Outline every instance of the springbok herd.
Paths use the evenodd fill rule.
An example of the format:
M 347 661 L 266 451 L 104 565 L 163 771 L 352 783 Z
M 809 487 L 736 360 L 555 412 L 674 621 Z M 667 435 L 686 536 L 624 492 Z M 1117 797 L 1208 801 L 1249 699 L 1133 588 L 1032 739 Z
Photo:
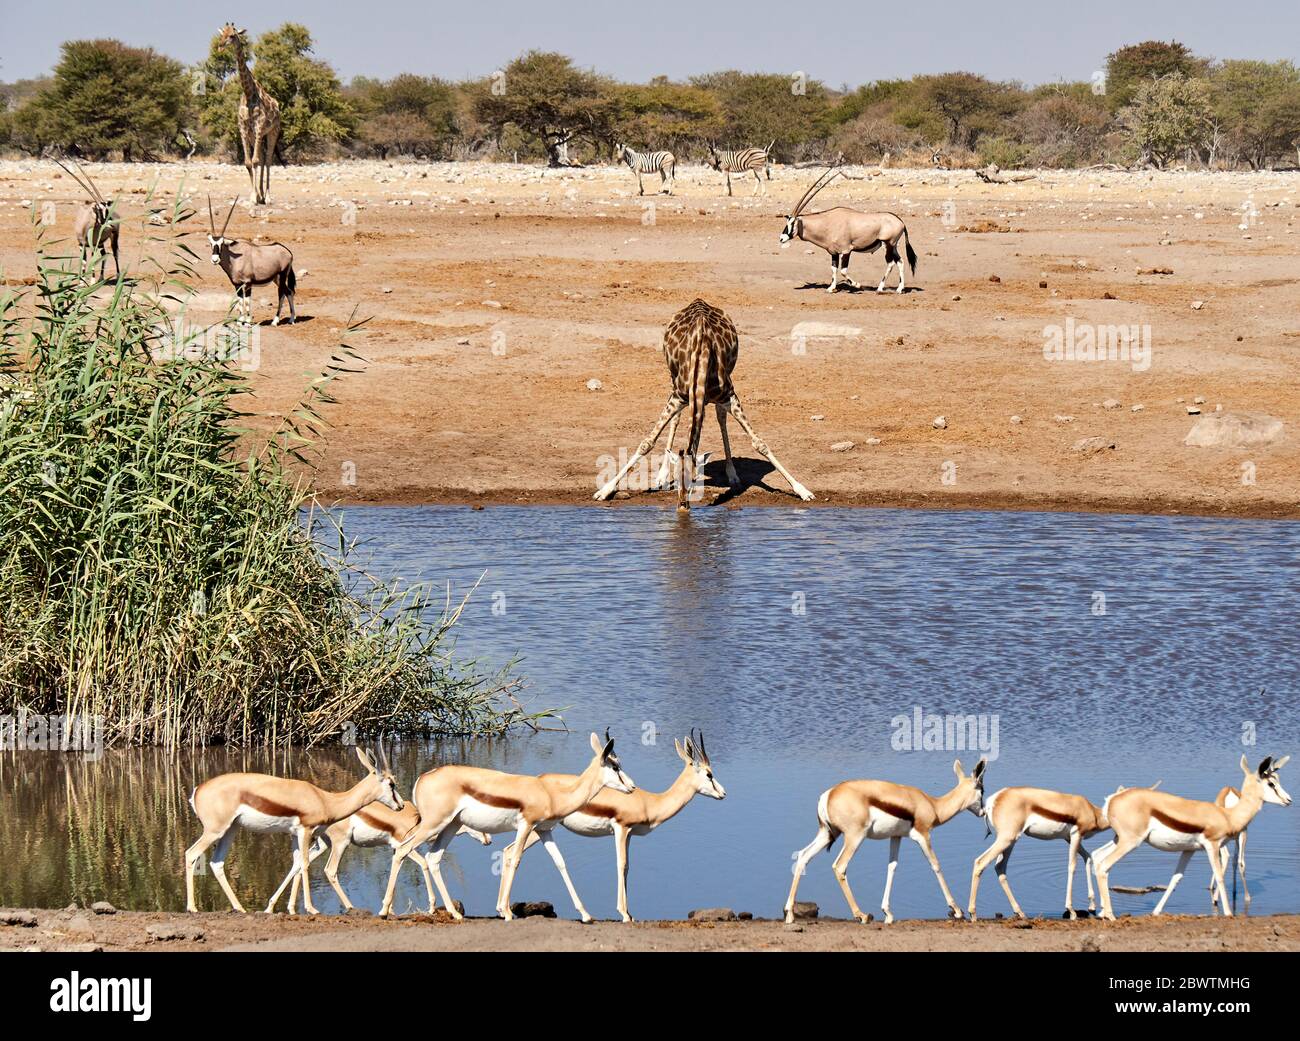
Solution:
M 290 833 L 294 839 L 292 866 L 265 909 L 272 913 L 286 887 L 292 885 L 287 908 L 293 913 L 301 890 L 306 911 L 316 915 L 308 880 L 311 861 L 329 848 L 326 877 L 347 910 L 353 907 L 338 879 L 339 861 L 349 845 L 392 848 L 393 855 L 380 915 L 390 916 L 401 862 L 410 856 L 423 872 L 431 915 L 436 909 L 435 889 L 454 919 L 463 917 L 448 893 L 440 868 L 444 850 L 462 832 L 487 845 L 495 833 L 514 834 L 503 860 L 495 910 L 503 919 L 511 920 L 511 890 L 523 852 L 540 841 L 549 853 L 583 922 L 592 921 L 575 888 L 553 834 L 557 825 L 584 837 L 614 836 L 617 866 L 617 908 L 623 922 L 632 922 L 627 896 L 630 837 L 648 834 L 682 810 L 696 794 L 725 799 L 701 734 L 673 742 L 683 769 L 669 789 L 656 793 L 638 789 L 621 765 L 607 730 L 604 740 L 591 734 L 592 757 L 580 774 L 521 775 L 459 764 L 437 766 L 417 777 L 409 800 L 403 799 L 381 745 L 374 758 L 356 749 L 367 776 L 346 792 L 327 792 L 308 782 L 255 773 L 224 773 L 197 786 L 189 799 L 204 828 L 201 836 L 184 854 L 188 911 L 196 911 L 194 869 L 206 852 L 215 878 L 236 911 L 244 910 L 224 874 L 224 861 L 237 826 L 260 832 Z M 1153 914 L 1161 914 L 1197 848 L 1205 851 L 1212 872 L 1211 897 L 1222 915 L 1232 916 L 1224 880 L 1230 841 L 1237 840 L 1239 870 L 1244 887 L 1246 830 L 1264 803 L 1291 804 L 1278 775 L 1290 756 L 1264 758 L 1253 770 L 1242 755 L 1240 788 L 1223 787 L 1214 803 L 1184 798 L 1152 788 L 1120 788 L 1099 807 L 1083 796 L 1030 787 L 1009 787 L 984 796 L 987 761 L 982 758 L 969 774 L 954 761 L 955 786 L 937 797 L 912 786 L 880 780 L 846 780 L 824 791 L 816 802 L 817 835 L 795 855 L 794 875 L 784 909 L 786 922 L 794 920 L 797 888 L 808 861 L 844 837 L 832 869 L 855 919 L 867 922 L 846 877 L 849 863 L 863 839 L 890 839 L 889 861 L 881 906 L 886 924 L 894 920 L 889 902 L 902 838 L 910 837 L 926 854 L 953 919 L 964 917 L 945 880 L 932 844 L 932 831 L 967 810 L 985 819 L 995 841 L 974 862 L 966 916 L 974 921 L 980 876 L 992 863 L 1016 918 L 1025 917 L 1007 878 L 1007 864 L 1020 837 L 1068 841 L 1065 916 L 1072 919 L 1075 858 L 1083 859 L 1090 913 L 1096 909 L 1093 873 L 1101 896 L 1100 918 L 1114 919 L 1108 877 L 1118 861 L 1142 844 L 1180 855 L 1175 870 Z M 1083 840 L 1108 830 L 1114 837 L 1090 855 Z

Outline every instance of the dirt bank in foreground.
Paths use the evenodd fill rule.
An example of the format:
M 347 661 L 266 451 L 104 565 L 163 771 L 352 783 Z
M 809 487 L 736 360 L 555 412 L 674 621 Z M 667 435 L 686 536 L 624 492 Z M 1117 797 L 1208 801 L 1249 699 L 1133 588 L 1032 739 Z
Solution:
M 325 499 L 377 503 L 586 503 L 608 465 L 644 437 L 668 396 L 659 339 L 672 314 L 698 295 L 727 310 L 742 334 L 736 386 L 749 418 L 789 469 L 829 504 L 1096 510 L 1300 517 L 1300 322 L 1297 317 L 1300 174 L 1045 172 L 1022 184 L 988 185 L 968 171 L 896 170 L 827 188 L 818 204 L 893 210 L 905 219 L 920 262 L 909 293 L 827 292 L 828 257 L 800 242 L 780 247 L 781 217 L 815 172 L 777 168 L 765 198 L 726 197 L 719 174 L 688 163 L 680 169 L 674 198 L 637 198 L 635 180 L 623 166 L 569 171 L 476 163 L 424 165 L 359 162 L 274 170 L 271 206 L 235 212 L 231 234 L 286 242 L 296 255 L 300 325 L 261 328 L 253 422 L 268 423 L 291 406 L 329 359 L 353 311 L 373 318 L 351 341 L 370 365 L 336 386 L 330 441 L 316 485 Z M 0 267 L 10 285 L 29 280 L 33 270 L 32 207 L 56 200 L 55 237 L 69 233 L 74 186 L 50 163 L 0 162 Z M 243 168 L 205 164 L 153 166 L 93 165 L 92 174 L 105 192 L 123 192 L 123 262 L 138 270 L 145 186 L 158 177 L 165 200 L 181 185 L 219 200 L 248 189 Z M 1045 329 L 1083 331 L 1137 326 L 1150 340 L 1147 361 L 1054 361 L 1044 358 Z M 1219 406 L 1283 419 L 1282 440 L 1244 449 L 1187 447 L 1193 407 L 1210 414 Z M 746 490 L 731 503 L 796 503 L 732 424 Z M 230 289 L 204 256 L 193 320 L 214 322 L 229 304 Z M 710 499 L 723 489 L 718 428 L 710 415 L 705 430 Z M 872 288 L 884 267 L 878 254 L 853 258 L 851 273 Z M 632 504 L 669 498 L 642 494 L 649 470 L 634 475 Z M 267 321 L 274 294 L 258 291 L 257 316 Z
M 366 951 L 888 951 L 1300 951 L 1300 914 L 1226 920 L 1201 917 L 1124 918 L 1115 923 L 1037 919 L 1020 923 L 997 919 L 977 922 L 921 921 L 862 925 L 842 920 L 804 921 L 790 928 L 773 921 L 604 923 L 583 926 L 575 921 L 528 917 L 511 923 L 476 918 L 456 924 L 443 914 L 384 921 L 363 913 L 315 918 L 263 914 L 127 912 L 99 916 L 88 911 L 0 912 L 0 921 L 29 914 L 34 925 L 0 925 L 0 950 L 210 951 L 215 950 Z

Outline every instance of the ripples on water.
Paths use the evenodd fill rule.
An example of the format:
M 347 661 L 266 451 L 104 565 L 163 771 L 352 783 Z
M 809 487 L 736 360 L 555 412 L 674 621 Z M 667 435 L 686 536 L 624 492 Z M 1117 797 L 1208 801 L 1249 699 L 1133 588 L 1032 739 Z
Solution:
M 950 785 L 955 754 L 969 765 L 979 752 L 897 752 L 895 717 L 927 712 L 997 717 L 998 757 L 988 769 L 988 788 L 1029 783 L 1081 792 L 1098 801 L 1119 784 L 1150 784 L 1208 799 L 1225 783 L 1240 784 L 1237 759 L 1298 751 L 1295 588 L 1300 528 L 1288 523 L 1189 518 L 841 509 L 698 509 L 684 519 L 662 508 L 349 508 L 346 528 L 365 542 L 376 572 L 450 585 L 454 598 L 482 579 L 464 615 L 456 652 L 496 665 L 518 653 L 531 708 L 560 708 L 573 733 L 525 736 L 506 742 L 404 747 L 398 765 L 407 782 L 436 762 L 461 760 L 526 772 L 582 769 L 588 730 L 611 727 L 627 770 L 643 787 L 666 788 L 678 771 L 671 738 L 701 726 L 729 798 L 722 804 L 700 798 L 652 837 L 632 840 L 631 905 L 639 917 L 677 917 L 700 905 L 777 914 L 788 888 L 791 853 L 812 838 L 817 794 L 841 778 L 882 776 L 940 792 Z M 185 799 L 194 780 L 230 768 L 266 768 L 259 757 L 213 752 L 169 770 L 135 752 L 96 768 L 5 758 L 0 784 L 21 813 L 5 813 L 5 860 L 26 845 L 27 873 L 0 872 L 0 903 L 58 903 L 106 896 L 125 906 L 181 906 L 180 850 L 198 833 Z M 1296 911 L 1300 809 L 1266 806 L 1250 831 L 1248 866 L 1255 912 Z M 1020 842 L 1009 877 L 1027 912 L 1058 914 L 1063 903 L 1065 843 Z M 558 833 L 575 881 L 593 915 L 614 915 L 613 842 Z M 245 904 L 255 907 L 283 872 L 287 840 L 240 837 L 229 862 Z M 972 858 L 987 845 L 983 822 L 966 813 L 935 833 L 948 884 L 964 907 Z M 461 877 L 448 880 L 473 914 L 491 913 L 501 837 L 491 849 L 454 844 Z M 945 908 L 921 853 L 906 842 L 893 897 L 896 915 L 937 917 Z M 344 864 L 343 881 L 357 905 L 377 907 L 389 857 L 353 850 Z M 515 898 L 549 899 L 565 914 L 570 904 L 549 859 L 534 849 L 520 873 Z M 851 879 L 864 909 L 879 904 L 887 843 L 865 843 L 852 864 Z M 799 893 L 836 917 L 847 913 L 825 855 L 813 861 Z M 1113 878 L 1122 884 L 1164 883 L 1176 858 L 1144 849 L 1126 859 Z M 325 750 L 277 767 L 325 783 L 350 784 L 346 758 Z M 1200 859 L 1170 903 L 1171 912 L 1207 911 L 1208 866 Z M 79 835 L 71 803 L 97 808 L 107 854 Z M 982 914 L 1008 909 L 991 872 L 980 889 Z M 406 868 L 398 907 L 424 899 L 415 870 Z M 1117 910 L 1149 911 L 1157 896 L 1117 896 Z M 201 886 L 203 907 L 219 907 L 220 893 L 209 878 Z M 137 784 L 168 791 L 132 808 Z M 317 902 L 324 910 L 338 906 L 322 877 Z M 52 834 L 34 837 L 29 814 L 44 819 Z M 1254 727 L 1259 744 L 1242 748 L 1246 727 Z

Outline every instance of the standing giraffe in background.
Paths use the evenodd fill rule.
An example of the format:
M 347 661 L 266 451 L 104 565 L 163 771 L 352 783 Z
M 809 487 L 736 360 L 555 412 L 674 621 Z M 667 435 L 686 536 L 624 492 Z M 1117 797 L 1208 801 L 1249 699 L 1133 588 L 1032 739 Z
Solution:
M 657 481 L 661 486 L 670 474 L 672 446 L 679 414 L 690 406 L 690 433 L 685 450 L 680 455 L 679 504 L 685 506 L 686 471 L 689 458 L 694 479 L 701 469 L 698 452 L 706 405 L 714 404 L 723 442 L 728 485 L 736 486 L 740 483 L 732 458 L 726 423 L 726 414 L 731 414 L 751 438 L 754 448 L 786 479 L 800 499 L 811 502 L 815 496 L 789 473 L 748 423 L 730 379 L 738 356 L 738 334 L 734 324 L 723 311 L 698 298 L 673 317 L 665 331 L 663 345 L 673 391 L 656 425 L 617 474 L 593 495 L 597 501 L 612 497 L 623 477 L 653 449 L 665 427 L 670 425 L 667 448 Z
M 253 190 L 256 204 L 266 204 L 270 178 L 269 168 L 281 133 L 280 104 L 260 85 L 247 66 L 246 49 L 246 30 L 238 29 L 231 23 L 226 23 L 221 32 L 220 43 L 224 46 L 233 46 L 236 65 L 244 95 L 238 110 L 238 125 L 245 164 Z

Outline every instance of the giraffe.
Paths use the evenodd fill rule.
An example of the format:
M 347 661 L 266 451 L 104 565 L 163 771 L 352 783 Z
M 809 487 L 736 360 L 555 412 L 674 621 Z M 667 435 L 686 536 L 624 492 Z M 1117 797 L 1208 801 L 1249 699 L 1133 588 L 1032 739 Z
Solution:
M 815 496 L 789 473 L 753 429 L 743 411 L 731 379 L 739 348 L 737 327 L 723 311 L 697 298 L 674 316 L 664 332 L 663 347 L 673 391 L 657 423 L 620 471 L 593 496 L 602 501 L 613 495 L 621 479 L 653 449 L 665 427 L 669 425 L 668 446 L 656 482 L 660 487 L 666 482 L 671 468 L 672 444 L 680 414 L 689 407 L 690 431 L 686 447 L 680 454 L 679 506 L 689 509 L 685 496 L 687 459 L 691 460 L 692 476 L 697 478 L 701 465 L 698 454 L 706 406 L 714 404 L 726 458 L 727 483 L 734 488 L 740 483 L 732 458 L 725 417 L 730 413 L 750 437 L 754 447 L 789 483 L 796 494 L 804 501 L 812 501 Z
M 243 95 L 238 112 L 238 125 L 243 151 L 244 163 L 249 175 L 256 204 L 266 204 L 270 178 L 270 166 L 281 132 L 280 104 L 261 86 L 248 68 L 246 54 L 246 30 L 238 29 L 231 23 L 226 23 L 221 30 L 220 45 L 233 47 Z

